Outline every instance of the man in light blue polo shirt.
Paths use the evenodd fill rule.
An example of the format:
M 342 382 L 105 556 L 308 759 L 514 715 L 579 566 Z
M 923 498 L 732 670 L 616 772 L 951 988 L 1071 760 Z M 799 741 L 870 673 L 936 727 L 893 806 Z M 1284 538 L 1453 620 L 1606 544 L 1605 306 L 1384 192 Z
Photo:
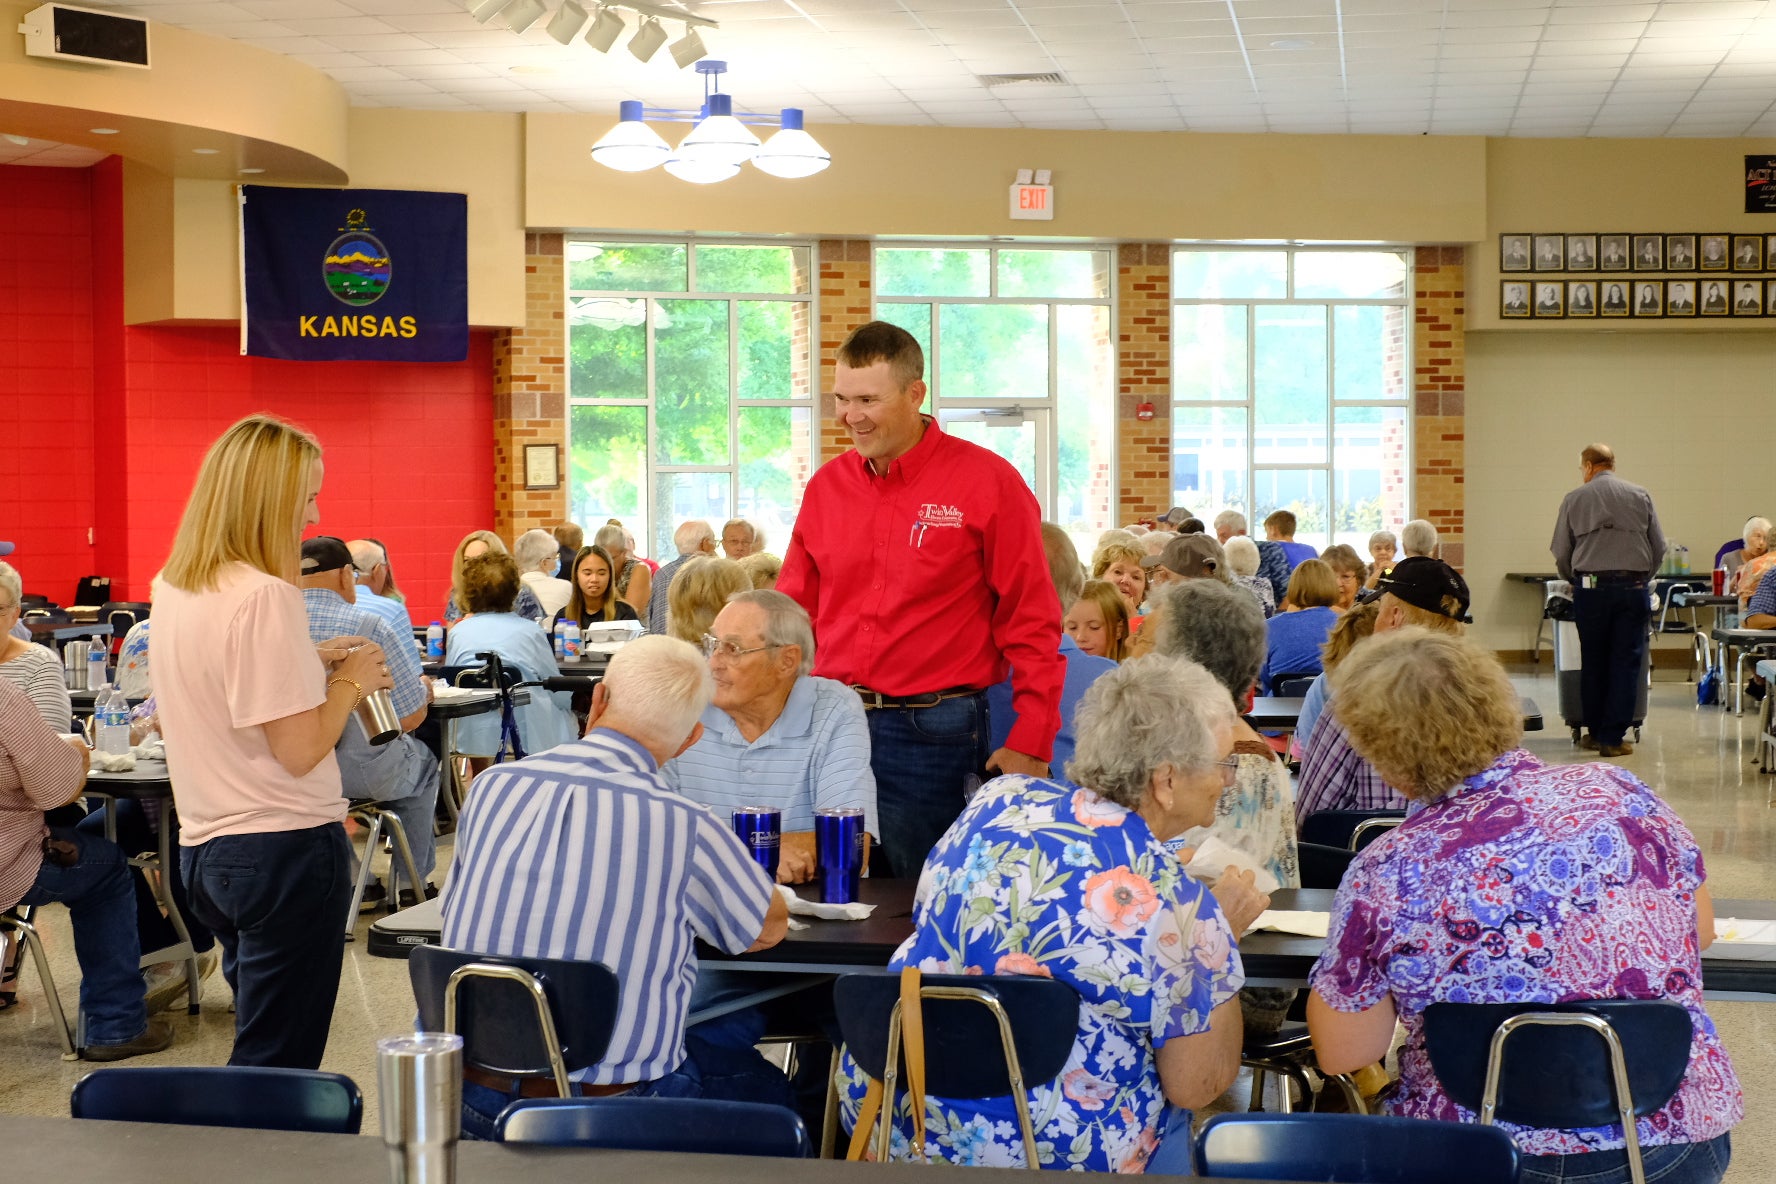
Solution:
M 714 620 L 705 647 L 715 684 L 714 701 L 702 712 L 703 738 L 661 770 L 669 787 L 729 820 L 735 810 L 753 807 L 776 808 L 783 813 L 778 881 L 791 884 L 809 881 L 815 874 L 814 810 L 834 808 L 863 809 L 867 833 L 876 834 L 876 784 L 871 770 L 868 726 L 858 694 L 837 681 L 811 676 L 815 642 L 807 612 L 789 596 L 768 589 L 735 594 Z
M 376 613 L 387 621 L 397 634 L 407 638 L 411 637 L 412 620 L 405 604 L 382 594 L 388 583 L 390 569 L 385 548 L 374 540 L 360 539 L 348 542 L 356 589 L 355 605 Z

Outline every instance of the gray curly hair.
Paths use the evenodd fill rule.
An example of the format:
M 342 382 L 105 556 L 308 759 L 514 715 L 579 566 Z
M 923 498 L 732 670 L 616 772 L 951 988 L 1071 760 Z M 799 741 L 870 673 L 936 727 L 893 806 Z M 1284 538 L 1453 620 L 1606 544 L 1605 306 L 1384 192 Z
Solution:
M 1201 665 L 1218 680 L 1237 705 L 1256 681 L 1267 651 L 1267 633 L 1264 615 L 1256 599 L 1246 591 L 1214 580 L 1191 580 L 1167 586 L 1159 592 L 1164 606 L 1154 652 L 1186 658 Z

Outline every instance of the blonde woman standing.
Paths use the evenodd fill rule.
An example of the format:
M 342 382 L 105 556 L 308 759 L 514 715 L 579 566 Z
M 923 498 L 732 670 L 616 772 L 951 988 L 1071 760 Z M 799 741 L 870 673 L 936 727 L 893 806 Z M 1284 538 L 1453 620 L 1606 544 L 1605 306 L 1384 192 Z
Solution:
M 381 650 L 361 637 L 337 637 L 317 647 L 310 640 L 299 580 L 299 536 L 315 522 L 324 468 L 315 438 L 280 420 L 254 415 L 231 426 L 205 455 L 165 567 L 154 581 L 154 682 L 180 821 L 183 874 L 193 911 L 222 943 L 224 973 L 235 993 L 237 1017 L 231 1064 L 316 1069 L 325 1049 L 342 963 L 341 938 L 350 896 L 351 850 L 342 825 L 346 807 L 333 748 L 364 695 L 393 686 Z

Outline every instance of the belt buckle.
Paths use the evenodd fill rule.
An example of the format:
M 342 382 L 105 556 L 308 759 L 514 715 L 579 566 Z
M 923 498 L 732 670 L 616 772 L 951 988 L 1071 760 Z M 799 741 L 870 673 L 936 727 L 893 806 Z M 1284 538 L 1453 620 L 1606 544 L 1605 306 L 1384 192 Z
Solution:
M 885 709 L 888 705 L 882 693 L 862 686 L 854 684 L 851 689 L 859 695 L 866 710 L 873 709 Z

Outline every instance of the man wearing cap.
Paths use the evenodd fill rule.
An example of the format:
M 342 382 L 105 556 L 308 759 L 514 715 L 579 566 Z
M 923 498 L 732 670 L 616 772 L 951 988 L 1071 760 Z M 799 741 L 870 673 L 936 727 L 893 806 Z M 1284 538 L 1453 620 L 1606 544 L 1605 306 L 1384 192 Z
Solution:
M 1649 641 L 1648 581 L 1660 565 L 1666 545 L 1649 492 L 1616 476 L 1614 452 L 1607 444 L 1593 443 L 1581 452 L 1582 485 L 1564 497 L 1550 547 L 1560 576 L 1572 584 L 1574 617 L 1581 649 L 1581 709 L 1587 733 L 1580 746 L 1612 758 L 1633 753 L 1624 733 L 1631 726 Z
M 1297 821 L 1322 810 L 1357 810 L 1406 809 L 1407 801 L 1398 791 L 1387 785 L 1378 772 L 1351 747 L 1348 734 L 1337 718 L 1326 673 L 1315 678 L 1302 707 L 1304 715 L 1316 708 L 1319 713 L 1303 749 L 1296 799 Z M 1427 557 L 1408 557 L 1379 579 L 1377 587 L 1361 594 L 1359 602 L 1380 600 L 1374 631 L 1378 634 L 1410 624 L 1460 636 L 1465 630 L 1471 598 L 1465 580 L 1448 563 Z
M 883 851 L 895 875 L 911 878 L 960 812 L 969 779 L 987 771 L 1045 776 L 1058 727 L 1065 665 L 1059 650 L 1062 615 L 1043 551 L 1038 504 L 1016 469 L 992 452 L 944 432 L 935 420 L 919 413 L 926 393 L 923 350 L 906 330 L 877 320 L 856 329 L 836 351 L 834 409 L 855 447 L 820 468 L 809 482 L 776 586 L 808 610 L 819 646 L 814 674 L 843 681 L 858 692 L 868 713 Z M 985 691 L 1010 669 L 1018 720 L 1001 748 L 990 752 Z
M 361 726 L 348 722 L 335 749 L 346 798 L 382 802 L 400 820 L 420 877 L 427 880 L 435 864 L 434 816 L 439 782 L 437 761 L 426 747 L 409 734 L 425 720 L 431 695 L 410 636 L 396 631 L 381 615 L 356 605 L 357 589 L 352 553 L 343 541 L 327 535 L 305 540 L 301 546 L 302 585 L 311 638 L 318 643 L 338 636 L 364 636 L 382 647 L 394 685 L 389 693 L 404 734 L 382 745 L 371 745 Z M 371 907 L 388 898 L 404 868 L 398 858 L 391 863 L 390 891 L 372 883 L 363 902 Z M 404 908 L 420 900 L 410 884 L 398 897 Z M 436 895 L 436 890 L 426 884 L 426 896 Z
M 1160 630 L 1157 621 L 1164 613 L 1163 601 L 1153 596 L 1154 591 L 1178 580 L 1213 579 L 1231 582 L 1224 552 L 1219 543 L 1204 533 L 1177 536 L 1160 553 L 1143 558 L 1142 564 L 1148 579 L 1148 612 L 1128 646 L 1125 659 L 1144 656 L 1152 651 Z

